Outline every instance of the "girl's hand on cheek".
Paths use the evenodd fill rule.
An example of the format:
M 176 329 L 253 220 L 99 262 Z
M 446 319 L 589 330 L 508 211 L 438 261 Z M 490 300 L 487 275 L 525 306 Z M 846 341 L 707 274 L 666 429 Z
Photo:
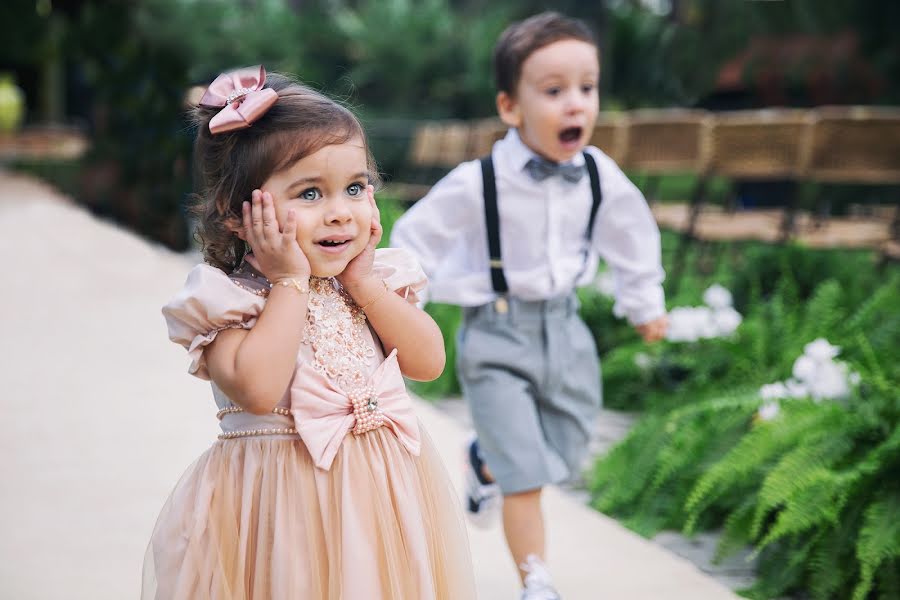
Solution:
M 375 250 L 381 240 L 383 233 L 383 229 L 380 223 L 380 213 L 374 199 L 374 189 L 370 184 L 366 189 L 372 212 L 372 220 L 370 226 L 370 235 L 369 242 L 359 255 L 352 259 L 342 273 L 337 276 L 338 281 L 345 287 L 350 287 L 359 282 L 363 281 L 371 275 L 374 262 L 374 256 Z
M 244 202 L 242 206 L 242 223 L 245 239 L 252 248 L 253 256 L 259 266 L 259 270 L 272 282 L 285 278 L 294 278 L 305 282 L 310 277 L 311 271 L 309 262 L 296 240 L 297 221 L 293 210 L 289 210 L 283 229 L 279 226 L 274 206 L 274 201 L 270 193 L 254 189 L 250 202 Z

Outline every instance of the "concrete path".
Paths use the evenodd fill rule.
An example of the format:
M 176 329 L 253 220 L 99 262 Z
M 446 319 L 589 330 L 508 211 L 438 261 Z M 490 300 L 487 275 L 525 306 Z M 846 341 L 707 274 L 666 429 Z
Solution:
M 0 597 L 21 600 L 120 600 L 138 597 L 143 552 L 160 507 L 185 467 L 214 441 L 217 428 L 208 384 L 187 376 L 184 350 L 167 341 L 159 307 L 181 286 L 191 262 L 97 219 L 61 199 L 48 187 L 27 178 L 0 172 L 0 254 L 6 258 L 0 277 L 5 324 L 0 345 L 0 408 L 5 422 L 0 447 L 4 460 L 0 461 Z M 627 599 L 712 600 L 736 598 L 731 592 L 686 561 L 639 537 L 559 491 L 551 488 L 546 495 L 546 510 L 552 517 L 549 539 L 551 565 L 565 600 Z M 517 582 L 499 530 L 469 532 L 481 599 L 490 600 L 517 599 Z M 464 431 L 452 418 L 421 402 L 419 413 L 443 453 L 451 474 L 457 476 Z

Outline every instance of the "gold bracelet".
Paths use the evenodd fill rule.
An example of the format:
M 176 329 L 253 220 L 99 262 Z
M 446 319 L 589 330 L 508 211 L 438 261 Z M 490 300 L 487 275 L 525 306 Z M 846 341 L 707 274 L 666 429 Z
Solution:
M 377 301 L 383 297 L 386 293 L 390 291 L 385 281 L 381 279 L 381 283 L 384 285 L 384 290 L 373 299 L 364 305 L 360 307 L 363 310 L 365 310 L 371 306 Z
M 272 283 L 275 285 L 279 284 L 285 287 L 292 287 L 302 294 L 308 294 L 310 290 L 309 291 L 308 283 L 305 288 L 299 279 L 291 278 L 281 278 Z

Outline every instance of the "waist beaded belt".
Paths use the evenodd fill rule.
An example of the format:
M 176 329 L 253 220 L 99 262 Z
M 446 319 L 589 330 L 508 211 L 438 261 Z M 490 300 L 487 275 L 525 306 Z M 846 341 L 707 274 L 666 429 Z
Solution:
M 297 430 L 293 427 L 287 427 L 285 428 L 264 428 L 241 430 L 228 432 L 224 432 L 218 435 L 218 440 L 225 440 L 248 437 L 275 435 L 297 435 Z M 217 419 L 221 421 L 226 415 L 246 412 L 241 407 L 235 406 L 231 406 L 220 409 L 216 414 Z M 287 408 L 281 407 L 276 407 L 271 410 L 273 414 L 290 417 L 291 413 Z

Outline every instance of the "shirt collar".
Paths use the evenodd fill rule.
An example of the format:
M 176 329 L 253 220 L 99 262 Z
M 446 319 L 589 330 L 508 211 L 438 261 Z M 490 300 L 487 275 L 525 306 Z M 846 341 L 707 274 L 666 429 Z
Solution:
M 502 154 L 515 172 L 520 172 L 524 170 L 526 164 L 533 158 L 542 158 L 525 144 L 521 139 L 516 128 L 510 128 L 502 141 Z M 569 161 L 564 164 L 584 165 L 584 160 L 583 154 L 579 152 Z

